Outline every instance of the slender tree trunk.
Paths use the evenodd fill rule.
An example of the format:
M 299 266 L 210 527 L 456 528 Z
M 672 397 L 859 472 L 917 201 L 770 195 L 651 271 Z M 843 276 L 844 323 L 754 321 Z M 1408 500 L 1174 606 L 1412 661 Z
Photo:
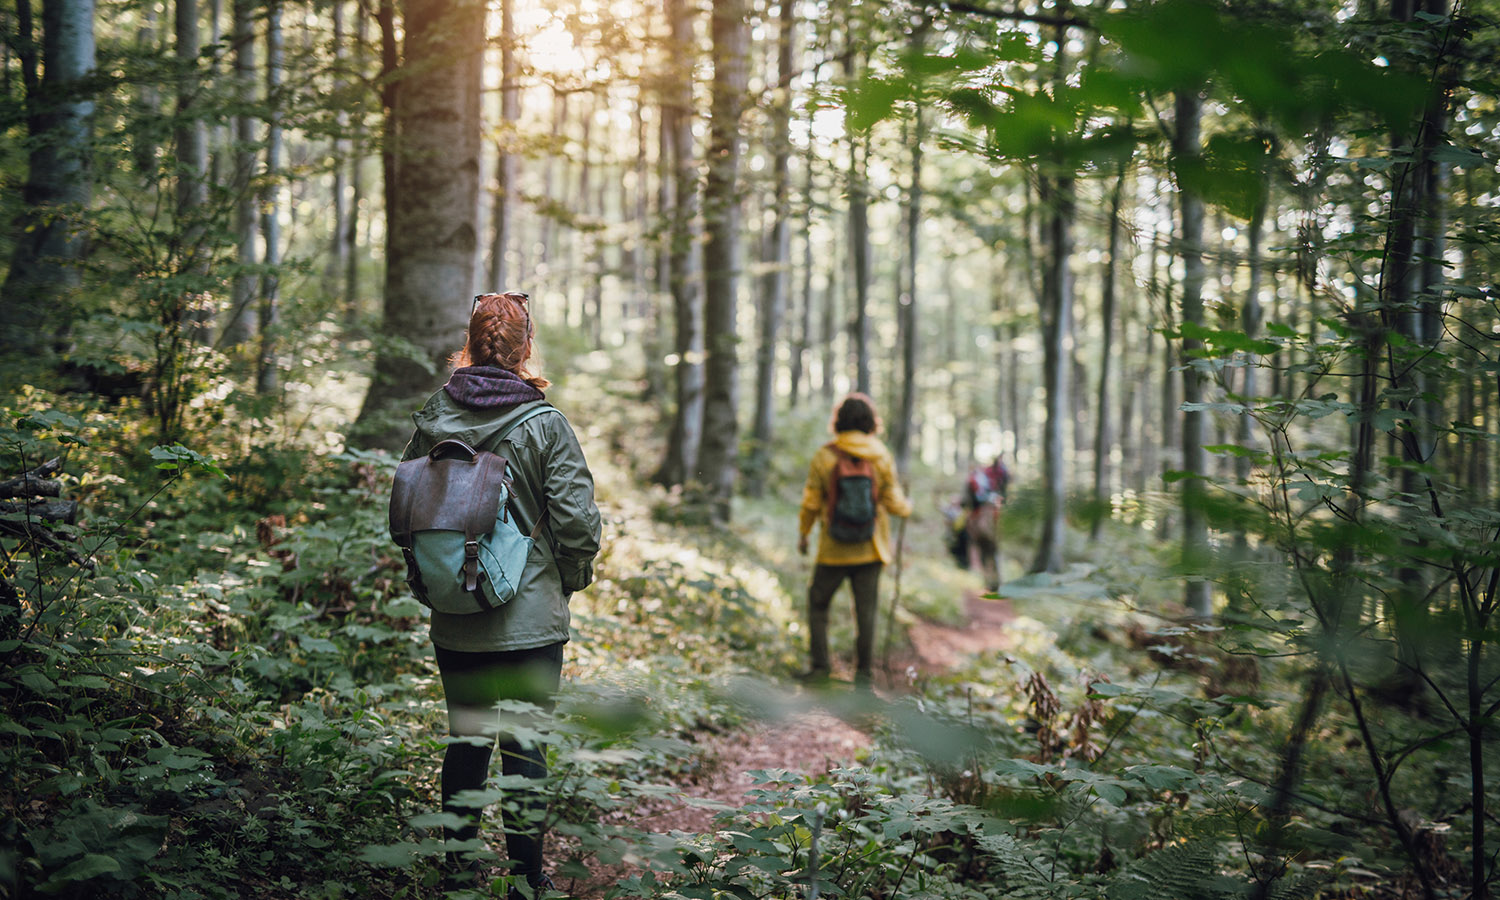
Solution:
M 653 477 L 654 482 L 668 486 L 682 485 L 696 471 L 703 433 L 704 375 L 703 361 L 704 333 L 700 270 L 694 230 L 699 201 L 692 124 L 694 118 L 691 73 L 697 56 L 693 32 L 693 7 L 684 0 L 666 0 L 665 10 L 672 29 L 673 57 L 678 61 L 680 76 L 671 80 L 673 87 L 663 102 L 664 132 L 669 142 L 674 186 L 668 238 L 668 265 L 675 320 L 674 372 L 676 385 L 676 405 L 663 462 Z
M 904 475 L 909 471 L 916 415 L 916 386 L 919 343 L 917 308 L 918 299 L 917 276 L 923 196 L 923 143 L 925 139 L 925 122 L 922 104 L 917 104 L 914 111 L 913 131 L 910 149 L 911 185 L 907 200 L 905 293 L 901 295 L 898 310 L 898 339 L 901 351 L 900 395 L 896 418 L 892 449 L 898 471 Z M 925 18 L 912 30 L 911 51 L 915 59 L 923 53 L 928 22 Z
M 728 522 L 736 468 L 738 437 L 738 337 L 736 329 L 736 303 L 740 265 L 738 240 L 740 215 L 739 168 L 741 151 L 740 124 L 747 84 L 748 36 L 745 0 L 714 0 L 712 18 L 714 65 L 708 162 L 704 193 L 705 243 L 704 247 L 706 360 L 705 373 L 704 435 L 697 473 L 716 521 Z
M 808 356 L 812 345 L 813 273 L 814 170 L 816 158 L 816 142 L 809 141 L 804 155 L 802 229 L 802 259 L 798 332 L 791 362 L 790 402 L 794 408 L 800 404 L 805 371 L 809 362 Z M 810 92 L 815 94 L 822 63 L 814 66 Z M 809 126 L 815 113 L 815 104 L 808 102 Z M 809 374 L 807 380 L 810 385 L 811 379 Z
M 1072 319 L 1073 287 L 1071 256 L 1073 247 L 1074 179 L 1071 174 L 1040 175 L 1041 188 L 1038 196 L 1048 212 L 1049 254 L 1042 277 L 1043 305 L 1044 379 L 1047 415 L 1043 437 L 1044 506 L 1041 538 L 1030 572 L 1060 572 L 1063 568 L 1062 554 L 1065 537 L 1066 472 L 1064 454 L 1065 424 L 1069 419 L 1067 408 L 1069 362 L 1067 328 Z
M 871 389 L 870 356 L 870 322 L 868 314 L 870 270 L 870 238 L 869 234 L 867 164 L 870 142 L 869 133 L 858 133 L 851 129 L 848 133 L 850 148 L 848 183 L 850 228 L 849 233 L 854 302 L 852 333 L 855 349 L 856 390 L 868 394 Z M 852 81 L 860 76 L 861 68 L 852 50 L 844 58 L 846 74 Z
M 764 493 L 769 466 L 771 443 L 774 437 L 776 364 L 776 351 L 786 312 L 790 266 L 791 241 L 790 162 L 792 149 L 790 133 L 791 113 L 791 84 L 796 72 L 795 48 L 796 4 L 791 0 L 780 0 L 780 17 L 777 52 L 777 88 L 770 112 L 771 126 L 772 177 L 774 194 L 771 231 L 765 238 L 764 273 L 761 279 L 760 330 L 757 352 L 756 406 L 745 488 L 748 495 L 758 497 Z
M 386 197 L 387 242 L 383 332 L 418 347 L 433 367 L 442 372 L 447 357 L 460 345 L 467 322 L 477 257 L 482 68 L 484 49 L 484 5 L 476 0 L 405 0 L 403 22 L 407 52 L 389 101 Z M 397 447 L 410 433 L 408 414 L 432 388 L 435 379 L 424 366 L 398 353 L 378 357 L 374 369 L 376 375 L 357 422 L 359 437 L 369 446 Z M 383 33 L 394 35 L 383 21 Z
M 1122 161 L 1109 201 L 1106 260 L 1103 276 L 1101 311 L 1102 342 L 1097 397 L 1096 429 L 1093 444 L 1093 512 L 1090 537 L 1097 541 L 1104 520 L 1108 517 L 1110 508 L 1109 459 L 1114 442 L 1111 417 L 1113 410 L 1110 395 L 1111 380 L 1115 377 L 1114 356 L 1114 324 L 1116 305 L 1116 288 L 1121 239 L 1121 210 L 1127 172 L 1126 165 Z M 1122 361 L 1119 371 L 1124 371 Z
M 22 63 L 28 131 L 31 138 L 27 178 L 22 197 L 25 208 L 19 220 L 9 269 L 0 292 L 0 353 L 50 354 L 68 332 L 68 309 L 81 284 L 81 266 L 85 253 L 84 229 L 92 196 L 92 167 L 90 163 L 91 120 L 94 108 L 87 83 L 95 67 L 94 0 L 43 0 L 41 74 L 37 76 L 30 0 L 17 0 L 17 22 L 24 37 Z
M 1262 254 L 1262 241 L 1266 214 L 1269 203 L 1269 183 L 1263 181 L 1261 191 L 1248 224 L 1247 244 L 1249 277 L 1245 302 L 1242 314 L 1242 325 L 1248 338 L 1254 339 L 1258 337 L 1265 316 L 1260 299 L 1263 269 Z M 1242 370 L 1240 394 L 1247 404 L 1255 402 L 1259 392 L 1258 374 L 1262 361 L 1255 353 L 1246 353 Z M 1236 444 L 1249 449 L 1253 440 L 1252 427 L 1253 417 L 1247 412 L 1243 412 L 1236 419 Z M 1235 478 L 1242 484 L 1247 483 L 1251 474 L 1251 460 L 1244 456 L 1236 456 L 1235 461 Z M 1250 553 L 1245 529 L 1240 528 L 1235 531 L 1235 554 L 1242 559 Z
M 517 79 L 518 71 L 514 6 L 515 0 L 500 0 L 501 24 L 500 46 L 501 62 L 501 119 L 500 134 L 497 139 L 496 188 L 494 193 L 490 274 L 489 281 L 492 291 L 508 290 L 510 278 L 508 252 L 513 242 L 515 195 L 518 183 L 518 160 L 511 148 L 518 135 L 518 125 L 520 117 L 520 91 Z
M 256 384 L 257 393 L 266 394 L 278 388 L 277 344 L 280 309 L 280 288 L 278 267 L 280 263 L 280 187 L 283 138 L 280 117 L 283 52 L 283 36 L 281 28 L 281 0 L 272 0 L 267 10 L 266 59 L 267 130 L 265 186 L 262 198 L 261 232 L 264 243 L 265 273 L 263 277 L 258 323 L 260 345 Z
M 351 160 L 348 113 L 340 108 L 335 117 L 337 132 L 332 141 L 332 225 L 328 259 L 324 274 L 325 295 L 338 301 L 341 308 L 347 309 L 351 298 L 343 293 L 349 257 L 352 253 L 351 230 L 348 226 L 350 211 L 348 200 L 348 185 Z M 346 87 L 346 72 L 350 58 L 343 0 L 331 0 L 335 76 L 334 92 L 341 95 Z
M 254 0 L 233 0 L 234 33 L 234 76 L 237 102 L 244 111 L 235 117 L 235 162 L 234 166 L 235 226 L 238 270 L 234 276 L 231 295 L 232 304 L 220 341 L 223 346 L 236 347 L 249 341 L 254 333 L 254 311 L 259 292 L 259 278 L 249 270 L 258 263 L 258 206 L 256 193 L 252 187 L 257 161 L 255 149 L 257 120 L 248 110 L 257 97 L 254 18 L 257 5 Z
M 359 227 L 361 219 L 360 211 L 365 194 L 364 172 L 366 148 L 363 119 L 357 116 L 349 142 L 349 204 L 345 224 L 346 234 L 344 242 L 348 255 L 345 261 L 342 296 L 346 325 L 352 326 L 357 320 L 360 305 L 359 252 Z M 355 41 L 352 56 L 357 73 L 366 72 L 364 52 L 368 36 L 368 19 L 365 4 L 360 3 L 356 5 Z
M 176 178 L 177 215 L 183 242 L 184 271 L 206 274 L 206 247 L 202 247 L 204 230 L 200 221 L 207 202 L 208 153 L 205 127 L 196 109 L 195 94 L 204 81 L 197 64 L 201 53 L 198 0 L 175 0 L 175 19 L 176 61 L 179 68 L 177 81 L 175 151 L 177 167 Z
M 1204 506 L 1206 462 L 1203 440 L 1205 413 L 1200 409 L 1187 409 L 1182 416 L 1182 467 L 1185 477 L 1181 483 L 1181 505 L 1183 517 L 1183 563 L 1188 572 L 1203 573 L 1208 560 L 1208 530 Z M 1179 187 L 1179 205 L 1181 244 L 1179 250 L 1184 266 L 1181 300 L 1183 327 L 1201 326 L 1203 317 L 1202 287 L 1204 279 L 1203 247 L 1204 203 L 1194 189 Z M 1200 125 L 1202 98 L 1195 89 L 1177 92 L 1175 99 L 1176 118 L 1173 145 L 1174 155 L 1181 165 L 1200 157 Z M 1207 618 L 1213 613 L 1209 581 L 1197 577 L 1186 582 L 1184 604 L 1196 617 Z M 1200 369 L 1188 365 L 1182 372 L 1184 405 L 1201 404 L 1204 398 L 1204 378 Z M 1202 343 L 1195 337 L 1184 337 L 1181 343 L 1183 359 L 1189 359 Z
M 841 336 L 841 331 L 838 327 L 838 314 L 841 306 L 842 286 L 839 279 L 842 268 L 837 258 L 828 263 L 826 281 L 821 307 L 820 337 L 822 344 L 822 353 L 820 377 L 820 393 L 825 405 L 833 403 L 835 391 L 838 355 L 836 343 Z

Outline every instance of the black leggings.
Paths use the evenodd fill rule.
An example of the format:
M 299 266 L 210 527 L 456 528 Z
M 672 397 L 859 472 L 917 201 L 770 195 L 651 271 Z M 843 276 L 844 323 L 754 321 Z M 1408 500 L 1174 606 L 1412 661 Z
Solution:
M 489 773 L 493 743 L 498 743 L 504 775 L 538 779 L 546 776 L 545 747 L 537 745 L 527 748 L 502 731 L 494 742 L 499 721 L 493 706 L 500 700 L 521 700 L 551 711 L 559 684 L 564 644 L 560 642 L 541 647 L 514 651 L 466 652 L 434 647 L 449 712 L 450 735 L 487 738 L 483 743 L 450 742 L 444 756 L 441 785 L 444 810 L 469 818 L 469 824 L 459 830 L 445 829 L 445 839 L 470 841 L 478 836 L 479 809 L 452 801 L 460 791 L 483 789 Z M 535 819 L 544 813 L 546 799 L 529 790 L 502 811 L 508 857 L 516 863 L 510 874 L 524 877 L 534 886 L 541 878 L 544 830 Z

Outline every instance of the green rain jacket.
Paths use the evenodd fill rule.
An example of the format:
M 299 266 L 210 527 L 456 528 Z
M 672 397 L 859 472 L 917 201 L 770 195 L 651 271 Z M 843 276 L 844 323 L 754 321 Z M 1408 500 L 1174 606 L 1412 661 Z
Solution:
M 403 461 L 425 454 L 441 440 L 455 438 L 506 458 L 515 486 L 513 502 L 523 531 L 529 531 L 545 508 L 549 518 L 540 531 L 515 598 L 495 610 L 467 616 L 431 612 L 431 637 L 435 645 L 455 651 L 478 652 L 529 649 L 570 639 L 569 597 L 593 582 L 593 561 L 600 548 L 601 519 L 594 497 L 594 482 L 572 426 L 560 413 L 539 414 L 512 430 L 502 447 L 496 439 L 510 421 L 533 403 L 490 409 L 464 408 L 440 388 L 413 417 L 417 427 L 403 454 Z

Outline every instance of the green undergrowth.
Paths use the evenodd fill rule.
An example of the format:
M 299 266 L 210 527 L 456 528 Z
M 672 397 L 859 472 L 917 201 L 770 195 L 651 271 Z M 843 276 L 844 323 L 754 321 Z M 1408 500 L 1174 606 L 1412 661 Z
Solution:
M 1071 533 L 1066 574 L 1022 577 L 1030 542 L 1009 542 L 1003 596 L 1011 612 L 1004 649 L 961 658 L 952 671 L 916 671 L 880 699 L 792 690 L 786 677 L 802 665 L 801 597 L 811 565 L 794 551 L 801 478 L 826 422 L 809 411 L 788 424 L 764 497 L 738 500 L 734 525 L 716 530 L 675 517 L 682 498 L 643 483 L 651 412 L 616 395 L 603 367 L 573 377 L 558 403 L 588 392 L 618 397 L 608 417 L 572 416 L 597 476 L 607 535 L 594 587 L 576 597 L 563 696 L 549 727 L 514 726 L 521 737 L 545 743 L 553 766 L 544 790 L 559 886 L 583 896 L 674 897 L 1234 898 L 1252 891 L 1275 735 L 1286 733 L 1297 702 L 1297 662 L 1278 659 L 1289 623 L 1229 620 L 1208 630 L 1179 617 L 1154 531 L 1129 520 L 1110 524 L 1096 545 Z M 419 605 L 408 596 L 384 529 L 390 455 L 288 446 L 240 453 L 224 468 L 186 447 L 145 447 L 118 417 L 33 394 L 13 398 L 0 425 L 7 474 L 64 453 L 63 483 L 88 513 L 41 544 L 10 527 L 2 539 L 8 595 L 0 616 L 0 885 L 9 895 L 75 897 L 431 897 L 439 894 L 442 815 L 434 809 L 445 716 Z M 715 825 L 702 833 L 654 833 L 643 819 L 722 766 L 707 741 L 811 709 L 843 718 L 872 736 L 851 767 L 756 773 L 748 804 L 710 809 Z M 1390 841 L 1356 817 L 1340 793 L 1349 725 L 1333 718 L 1309 756 L 1309 811 L 1294 822 L 1300 846 L 1267 896 L 1283 899 L 1348 893 L 1398 867 Z M 924 619 L 963 627 L 963 596 L 981 585 L 945 557 L 939 504 L 949 481 L 919 470 L 901 569 L 898 626 Z M 1458 790 L 1450 772 L 1395 784 L 1396 791 Z M 497 776 L 476 802 L 511 803 L 516 786 Z M 851 615 L 838 615 L 835 647 L 852 647 Z M 1027 487 L 1017 488 L 1015 535 L 1027 523 Z M 897 588 L 894 570 L 883 583 L 882 626 Z

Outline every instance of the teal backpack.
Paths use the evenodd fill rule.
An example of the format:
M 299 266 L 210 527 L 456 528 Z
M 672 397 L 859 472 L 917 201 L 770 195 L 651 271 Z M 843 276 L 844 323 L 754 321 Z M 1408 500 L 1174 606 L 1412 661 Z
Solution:
M 401 548 L 407 567 L 407 581 L 417 599 L 435 611 L 451 614 L 473 614 L 492 610 L 515 598 L 529 554 L 546 516 L 545 507 L 529 534 L 522 533 L 511 505 L 513 486 L 505 457 L 475 449 L 461 440 L 442 440 L 426 455 L 401 463 L 397 468 L 389 509 L 389 529 L 392 540 Z M 503 443 L 514 428 L 537 415 L 558 411 L 546 403 L 525 410 L 500 432 L 496 445 Z

